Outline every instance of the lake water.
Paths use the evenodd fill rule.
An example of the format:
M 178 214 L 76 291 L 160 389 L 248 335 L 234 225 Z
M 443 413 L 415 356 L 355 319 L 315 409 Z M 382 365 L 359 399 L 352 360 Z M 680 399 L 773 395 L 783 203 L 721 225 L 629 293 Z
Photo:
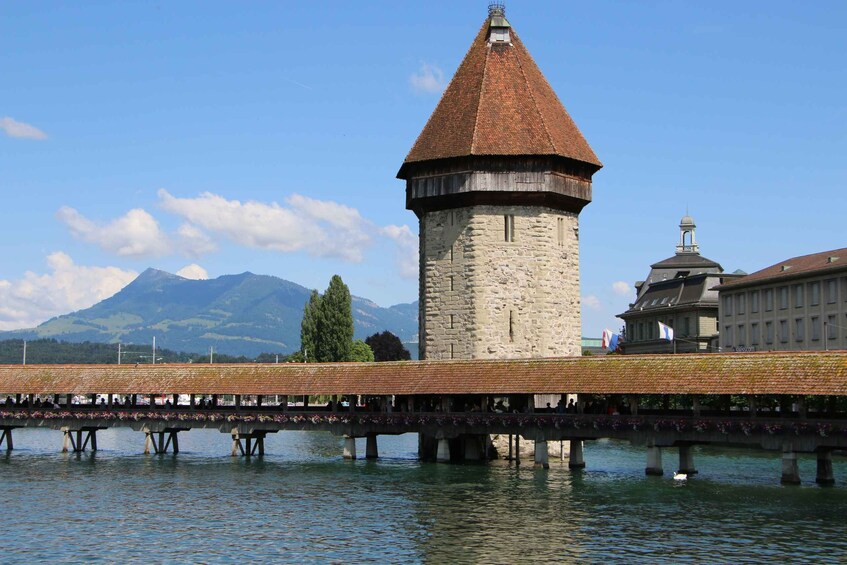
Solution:
M 180 434 L 181 453 L 174 455 L 142 455 L 144 435 L 127 430 L 100 431 L 97 454 L 61 454 L 61 433 L 47 430 L 15 430 L 15 452 L 0 456 L 3 519 L 2 562 L 214 563 L 257 562 L 528 563 L 532 562 L 627 563 L 681 563 L 837 562 L 847 559 L 847 459 L 835 457 L 834 468 L 838 487 L 822 489 L 814 484 L 815 458 L 804 456 L 800 463 L 802 487 L 780 487 L 780 453 L 695 448 L 695 463 L 701 474 L 687 481 L 673 481 L 677 450 L 665 450 L 665 477 L 645 477 L 645 451 L 617 442 L 585 443 L 586 471 L 571 473 L 556 457 L 547 471 L 498 461 L 487 465 L 445 465 L 416 461 L 417 436 L 379 437 L 380 461 L 342 461 L 342 439 L 325 433 L 288 432 L 267 436 L 265 458 L 231 458 L 229 435 L 202 429 Z

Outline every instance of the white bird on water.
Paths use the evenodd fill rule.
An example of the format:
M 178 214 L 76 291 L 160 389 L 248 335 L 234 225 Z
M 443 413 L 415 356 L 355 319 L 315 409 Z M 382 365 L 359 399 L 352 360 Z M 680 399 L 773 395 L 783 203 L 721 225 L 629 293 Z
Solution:
M 674 481 L 675 480 L 682 481 L 687 480 L 688 476 L 686 473 L 678 472 L 676 472 L 673 476 Z

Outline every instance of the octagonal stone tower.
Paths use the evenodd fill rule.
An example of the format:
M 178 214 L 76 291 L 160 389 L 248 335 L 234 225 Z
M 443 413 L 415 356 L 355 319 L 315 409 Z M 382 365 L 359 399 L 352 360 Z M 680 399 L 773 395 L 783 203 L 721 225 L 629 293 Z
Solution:
M 579 355 L 581 343 L 578 225 L 579 212 L 592 198 L 592 175 L 603 167 L 510 25 L 501 4 L 491 4 L 488 17 L 397 175 L 406 182 L 406 204 L 419 217 L 420 273 L 420 359 L 516 358 Z

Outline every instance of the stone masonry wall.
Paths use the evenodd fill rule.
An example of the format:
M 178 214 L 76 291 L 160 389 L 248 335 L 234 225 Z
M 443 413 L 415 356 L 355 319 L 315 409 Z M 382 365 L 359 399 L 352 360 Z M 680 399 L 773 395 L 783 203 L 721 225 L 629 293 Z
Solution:
M 549 208 L 522 206 L 476 206 L 426 213 L 421 219 L 420 355 L 422 359 L 520 358 L 580 355 L 581 331 L 578 232 L 578 215 Z M 506 241 L 505 215 L 514 215 L 514 241 Z

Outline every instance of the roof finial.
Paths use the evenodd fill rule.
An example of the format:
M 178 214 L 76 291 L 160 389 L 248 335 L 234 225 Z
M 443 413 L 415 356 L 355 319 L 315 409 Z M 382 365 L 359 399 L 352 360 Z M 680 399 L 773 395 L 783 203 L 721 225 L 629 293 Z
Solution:
M 498 16 L 505 17 L 506 8 L 504 3 L 499 3 L 493 2 L 488 4 L 488 9 L 489 17 L 493 17 Z

